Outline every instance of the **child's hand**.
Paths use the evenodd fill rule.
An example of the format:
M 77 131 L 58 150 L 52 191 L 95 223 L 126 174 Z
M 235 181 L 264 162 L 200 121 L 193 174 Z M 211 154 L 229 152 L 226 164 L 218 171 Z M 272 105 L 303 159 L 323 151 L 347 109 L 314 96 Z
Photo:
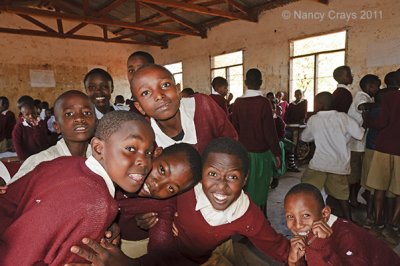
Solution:
M 120 228 L 117 223 L 113 223 L 108 229 L 105 233 L 105 239 L 107 242 L 118 246 L 120 242 L 121 237 L 120 234 Z
M 7 186 L 0 186 L 0 195 L 3 194 L 5 194 L 7 191 Z
M 281 157 L 279 156 L 275 156 L 275 165 L 276 169 L 279 169 L 281 166 Z
M 136 218 L 137 226 L 142 229 L 147 230 L 151 228 L 158 222 L 158 217 L 157 219 L 158 214 L 156 213 L 148 213 L 144 214 L 136 215 L 135 220 Z
M 303 236 L 299 236 L 297 235 L 290 239 L 290 248 L 288 260 L 288 264 L 291 266 L 293 265 L 294 266 L 305 254 L 305 246 L 306 248 L 305 237 Z
M 330 226 L 323 220 L 318 220 L 320 221 L 315 221 L 312 225 L 312 233 L 317 237 L 323 239 L 330 237 L 333 232 Z

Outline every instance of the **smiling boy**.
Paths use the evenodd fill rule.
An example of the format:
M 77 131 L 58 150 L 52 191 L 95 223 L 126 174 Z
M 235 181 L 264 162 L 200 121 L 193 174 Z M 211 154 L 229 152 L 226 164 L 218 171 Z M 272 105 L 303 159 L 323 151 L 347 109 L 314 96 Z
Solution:
M 151 128 L 145 120 L 136 114 L 126 111 L 116 111 L 106 114 L 99 124 L 94 137 L 91 142 L 93 155 L 86 159 L 82 157 L 62 157 L 39 165 L 25 177 L 10 185 L 7 193 L 0 198 L 0 264 L 5 266 L 12 265 L 31 265 L 36 264 L 59 265 L 79 259 L 69 251 L 70 247 L 79 243 L 83 236 L 88 236 L 99 241 L 117 215 L 117 204 L 114 199 L 115 185 L 127 192 L 134 193 L 141 187 L 151 167 L 151 161 L 154 149 L 154 134 Z M 21 257 L 21 250 L 25 252 Z

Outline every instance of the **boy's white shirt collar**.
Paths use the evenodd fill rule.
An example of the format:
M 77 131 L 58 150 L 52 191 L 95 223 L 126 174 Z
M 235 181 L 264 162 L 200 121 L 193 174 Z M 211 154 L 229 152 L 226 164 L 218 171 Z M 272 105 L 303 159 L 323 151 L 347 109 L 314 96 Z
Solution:
M 22 125 L 28 127 L 33 127 L 26 121 L 25 117 L 22 122 Z M 37 121 L 40 121 L 41 120 L 39 116 L 37 119 Z
M 154 118 L 150 118 L 151 126 L 155 132 L 156 140 L 157 145 L 164 148 L 172 145 L 176 143 L 180 143 L 182 142 L 190 144 L 197 144 L 197 137 L 195 125 L 194 121 L 195 109 L 195 97 L 189 98 L 182 98 L 180 103 L 180 107 L 179 109 L 181 121 L 182 129 L 184 132 L 184 136 L 182 140 L 176 141 L 171 138 L 164 133 L 160 128 Z
M 351 85 L 339 84 L 337 84 L 337 88 L 341 87 L 342 88 L 346 88 L 347 90 L 351 91 L 352 89 Z
M 203 217 L 209 225 L 213 226 L 217 226 L 233 222 L 243 216 L 248 209 L 250 204 L 249 198 L 242 190 L 240 195 L 237 200 L 230 205 L 227 209 L 220 211 L 214 209 L 211 203 L 208 199 L 203 190 L 201 182 L 194 187 L 196 199 L 196 205 L 195 210 L 200 211 Z
M 95 111 L 96 117 L 98 120 L 102 118 L 102 117 L 105 115 L 101 112 L 95 107 Z
M 6 183 L 7 185 L 11 179 L 10 173 L 9 172 L 5 165 L 0 161 L 0 175 Z
M 259 90 L 255 90 L 247 89 L 245 92 L 240 98 L 245 98 L 249 97 L 262 96 L 262 92 Z
M 338 217 L 332 214 L 330 214 L 330 216 L 327 222 L 328 226 L 332 227 L 334 223 L 338 218 Z
M 112 180 L 101 164 L 92 156 L 89 156 L 85 162 L 86 166 L 93 172 L 101 176 L 106 184 L 111 196 L 114 198 L 115 196 L 115 188 L 114 184 Z
M 3 111 L 2 110 L 1 114 L 6 115 L 6 114 L 9 110 L 8 109 Z
M 211 94 L 216 95 L 220 95 L 220 93 L 218 93 L 218 92 L 213 89 L 215 88 L 211 88 Z

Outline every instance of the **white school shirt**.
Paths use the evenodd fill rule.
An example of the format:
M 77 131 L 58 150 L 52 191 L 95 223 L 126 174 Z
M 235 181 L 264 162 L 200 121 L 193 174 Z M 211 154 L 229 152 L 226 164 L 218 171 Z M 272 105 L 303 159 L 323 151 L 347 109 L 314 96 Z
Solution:
M 251 97 L 262 96 L 262 92 L 259 90 L 253 90 L 250 89 L 246 90 L 244 94 L 241 96 L 239 97 L 242 98 L 246 98 Z
M 363 122 L 362 113 L 358 108 L 361 104 L 367 103 L 371 103 L 373 102 L 373 98 L 371 97 L 366 93 L 362 91 L 358 91 L 355 95 L 353 99 L 353 101 L 349 109 L 348 114 L 351 117 L 357 122 L 359 126 L 362 126 Z M 349 145 L 352 152 L 353 151 L 359 152 L 363 152 L 365 151 L 366 141 L 366 134 L 364 134 L 363 138 L 360 140 L 354 139 L 356 138 L 351 138 Z
M 350 174 L 350 150 L 348 143 L 351 137 L 358 139 L 363 137 L 365 130 L 357 124 L 357 122 L 345 113 L 337 112 L 335 109 L 330 111 L 321 111 L 310 117 L 304 130 L 301 135 L 301 140 L 307 142 L 314 141 L 316 148 L 313 157 L 309 163 L 309 168 L 314 170 L 343 175 Z
M 200 211 L 203 217 L 209 225 L 213 226 L 217 226 L 233 222 L 243 216 L 248 209 L 250 204 L 249 198 L 242 190 L 240 195 L 237 200 L 232 203 L 227 209 L 221 211 L 214 209 L 210 201 L 209 201 L 202 188 L 202 184 L 198 183 L 194 188 L 196 199 L 196 205 L 195 210 Z
M 59 157 L 66 156 L 72 156 L 66 144 L 64 139 L 60 139 L 56 144 L 57 145 L 52 146 L 45 150 L 31 156 L 25 160 L 21 166 L 18 171 L 12 178 L 9 183 L 12 183 L 19 179 L 26 174 L 34 169 L 40 163 L 45 161 L 49 161 Z M 86 151 L 86 157 L 88 158 L 92 153 L 90 144 L 89 144 Z
M 91 155 L 90 155 L 85 162 L 85 165 L 93 172 L 102 177 L 106 184 L 111 196 L 114 198 L 115 198 L 115 188 L 114 184 L 112 180 L 106 171 L 100 163 Z
M 155 132 L 156 142 L 159 147 L 165 148 L 172 145 L 176 143 L 180 143 L 197 144 L 197 137 L 195 125 L 194 121 L 195 109 L 195 101 L 194 96 L 190 98 L 182 98 L 181 100 L 179 109 L 182 127 L 184 132 L 184 136 L 182 140 L 176 141 L 171 138 L 164 133 L 160 128 L 154 118 L 151 118 L 151 126 Z
M 4 164 L 4 163 L 0 161 L 0 178 L 2 178 L 6 183 L 7 184 L 9 183 L 11 176 L 10 178 L 10 174 L 8 170 Z

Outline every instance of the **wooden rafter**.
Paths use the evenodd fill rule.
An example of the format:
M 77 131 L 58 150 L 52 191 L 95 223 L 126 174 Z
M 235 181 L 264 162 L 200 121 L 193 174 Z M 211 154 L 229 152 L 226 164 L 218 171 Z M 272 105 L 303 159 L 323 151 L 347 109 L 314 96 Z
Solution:
M 43 29 L 48 32 L 55 32 L 55 30 L 46 25 L 35 19 L 30 16 L 22 14 L 16 14 L 19 16 L 30 22 L 39 27 Z
M 194 36 L 200 36 L 200 34 L 186 31 L 178 30 L 171 30 L 159 28 L 144 26 L 139 24 L 103 18 L 84 17 L 77 15 L 58 12 L 50 11 L 28 8 L 15 7 L 5 6 L 0 6 L 0 11 L 20 14 L 33 15 L 45 17 L 56 18 L 64 19 L 74 21 L 81 21 L 85 23 L 90 24 L 104 25 L 124 28 L 145 31 L 165 34 L 169 34 L 181 36 L 185 36 L 189 35 Z
M 181 25 L 182 25 L 198 33 L 204 38 L 206 37 L 206 30 L 177 15 L 167 10 L 155 5 L 146 3 L 140 3 L 143 5 L 160 13 L 170 18 Z
M 237 2 L 234 0 L 226 0 L 224 1 L 228 3 L 228 4 L 232 6 L 241 12 L 246 15 L 249 15 L 249 12 L 247 8 L 241 4 Z
M 222 17 L 230 19 L 237 19 L 250 21 L 255 22 L 258 20 L 254 17 L 247 15 L 214 9 L 194 4 L 190 3 L 173 1 L 174 0 L 140 0 L 140 2 L 145 3 L 155 4 L 155 5 L 171 7 L 195 13 Z

